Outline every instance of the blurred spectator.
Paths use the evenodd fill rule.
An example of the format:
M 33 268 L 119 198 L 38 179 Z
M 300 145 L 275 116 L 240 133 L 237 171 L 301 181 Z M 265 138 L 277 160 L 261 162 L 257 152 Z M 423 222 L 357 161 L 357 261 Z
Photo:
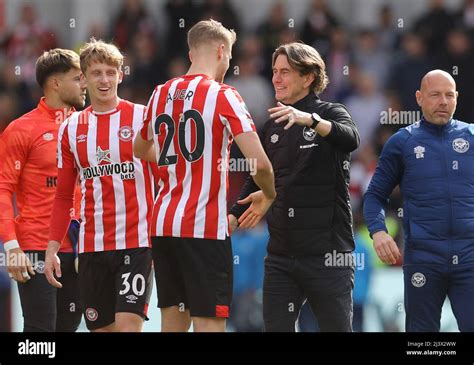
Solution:
M 279 1 L 271 6 L 268 16 L 265 17 L 265 21 L 258 26 L 256 32 L 262 40 L 265 65 L 264 70 L 272 70 L 271 61 L 272 54 L 281 43 L 280 34 L 288 29 L 289 24 L 287 19 L 285 6 L 283 2 Z
M 472 43 L 468 35 L 464 29 L 454 29 L 448 33 L 446 47 L 444 53 L 439 58 L 439 68 L 443 69 L 452 75 L 455 79 L 459 95 L 455 114 L 454 118 L 470 123 L 474 123 L 474 109 L 472 103 L 474 99 L 474 74 L 472 67 L 474 64 L 474 55 Z
M 426 54 L 426 50 L 421 37 L 413 33 L 404 33 L 402 41 L 402 50 L 400 55 L 391 67 L 391 74 L 389 78 L 388 89 L 395 92 L 401 101 L 402 109 L 408 111 L 418 111 L 419 107 L 414 96 L 419 87 L 419 80 L 432 68 L 432 64 Z
M 389 71 L 389 67 L 390 53 L 382 48 L 379 43 L 379 39 L 375 31 L 366 29 L 359 32 L 353 47 L 353 62 L 359 66 L 359 67 L 364 73 L 371 74 L 378 88 L 385 87 Z
M 167 70 L 167 79 L 171 79 L 171 78 L 183 75 L 187 73 L 189 66 L 189 62 L 186 56 L 182 57 L 181 56 L 177 56 L 169 60 Z
M 33 52 L 35 56 L 44 50 L 50 49 L 56 47 L 56 40 L 55 33 L 45 26 L 39 19 L 35 8 L 32 3 L 24 3 L 21 7 L 19 20 L 15 22 L 14 30 L 6 36 L 6 41 L 5 43 L 7 56 L 11 59 L 20 59 L 24 57 L 25 53 L 25 48 L 27 44 L 33 47 Z
M 202 19 L 207 19 L 211 18 L 220 22 L 228 29 L 232 29 L 238 34 L 240 34 L 240 25 L 238 21 L 238 17 L 232 6 L 228 0 L 205 0 L 202 9 Z
M 21 6 L 19 21 L 16 22 L 13 31 L 7 35 L 4 44 L 7 59 L 13 63 L 21 71 L 18 76 L 28 84 L 32 85 L 36 83 L 35 78 L 35 63 L 37 58 L 44 50 L 48 50 L 57 46 L 55 33 L 45 26 L 38 18 L 34 5 L 30 3 L 26 3 Z
M 98 40 L 101 39 L 106 41 L 108 37 L 106 33 L 105 27 L 103 23 L 92 23 L 89 27 L 88 32 L 87 30 L 87 35 L 84 39 L 77 42 L 72 48 L 75 52 L 79 54 L 80 52 L 81 47 L 85 44 L 85 42 L 91 39 L 92 37 Z M 125 62 L 127 62 L 127 59 L 125 59 Z
M 262 76 L 267 75 L 271 78 L 271 70 L 265 69 L 265 65 L 269 61 L 264 58 L 263 46 L 261 38 L 257 35 L 252 33 L 242 38 L 238 38 L 237 44 L 234 47 L 238 48 L 236 54 L 238 58 L 240 54 L 245 53 L 247 57 L 252 58 L 258 73 L 262 75 Z
M 166 47 L 168 58 L 170 59 L 177 55 L 182 55 L 187 54 L 188 47 L 187 44 L 187 32 L 201 17 L 201 12 L 199 7 L 191 0 L 168 0 L 165 6 L 165 10 L 168 20 L 168 31 L 166 43 Z M 228 27 L 225 23 L 224 26 Z
M 351 58 L 350 49 L 347 34 L 343 28 L 334 28 L 330 36 L 330 45 L 329 50 L 326 56 L 326 62 L 328 69 L 328 75 L 330 82 L 327 88 L 322 95 L 326 100 L 334 102 L 341 100 L 349 87 L 350 60 Z
M 16 118 L 17 102 L 15 97 L 5 92 L 0 92 L 0 135 L 10 122 Z
M 380 8 L 379 15 L 379 23 L 376 31 L 379 37 L 379 43 L 381 48 L 385 51 L 391 52 L 397 47 L 399 39 L 398 29 L 395 20 L 394 21 L 392 9 L 389 5 L 385 5 Z
M 326 0 L 312 0 L 310 3 L 310 8 L 305 22 L 301 31 L 301 39 L 306 43 L 316 48 L 321 54 L 325 55 L 328 51 L 331 34 L 334 28 L 338 26 L 339 22 L 329 9 Z
M 132 45 L 135 34 L 144 32 L 154 34 L 153 20 L 149 15 L 147 10 L 144 5 L 142 0 L 123 0 L 123 4 L 119 11 L 117 18 L 112 22 L 111 33 L 110 37 L 119 48 L 123 51 L 127 51 Z
M 444 0 L 429 0 L 429 7 L 427 12 L 415 21 L 414 30 L 415 33 L 419 34 L 427 45 L 428 53 L 431 55 L 437 55 L 443 52 L 447 33 L 454 27 L 454 16 L 445 9 Z
M 351 163 L 351 167 L 350 172 L 351 176 L 349 188 L 351 200 L 351 207 L 356 213 L 361 207 L 363 196 L 369 184 L 372 175 L 375 170 L 377 162 L 377 155 L 375 154 L 375 150 L 373 146 L 373 142 L 367 143 L 358 149 L 358 153 Z
M 264 78 L 257 73 L 257 64 L 258 60 L 253 58 L 244 50 L 237 63 L 238 69 L 238 74 L 232 74 L 232 77 L 227 81 L 230 85 L 235 87 L 246 102 L 246 104 L 253 119 L 257 130 L 261 128 L 265 122 L 269 119 L 268 108 L 273 105 L 274 95 L 273 89 L 267 79 Z
M 366 144 L 372 143 L 372 139 L 374 132 L 380 124 L 382 112 L 387 110 L 387 100 L 383 93 L 378 89 L 374 77 L 370 74 L 361 72 L 356 79 L 355 90 L 355 94 L 349 97 L 345 102 L 345 104 L 355 123 L 359 132 L 360 138 L 360 144 L 359 149 L 363 148 Z M 357 156 L 359 150 L 355 150 L 352 155 Z
M 285 28 L 287 29 L 283 29 L 278 35 L 277 40 L 278 38 L 278 45 L 290 43 L 296 41 L 298 37 L 294 30 L 291 29 L 293 28 Z
M 472 41 L 474 41 L 474 0 L 465 0 L 463 6 L 455 15 L 456 19 L 456 23 L 458 26 L 461 25 L 465 27 Z
M 38 94 L 40 91 L 36 85 L 29 85 L 23 80 L 21 67 L 10 62 L 5 62 L 0 68 L 0 92 L 6 94 L 10 97 L 8 104 L 3 104 L 7 109 L 6 111 L 0 110 L 0 113 L 5 116 L 10 114 L 11 108 L 16 108 L 12 119 L 8 120 L 9 122 L 16 118 L 19 114 L 24 113 L 34 108 L 34 97 L 36 97 L 38 101 L 40 96 L 33 96 Z
M 82 47 L 86 41 L 93 37 L 97 39 L 105 39 L 107 38 L 105 29 L 103 24 L 99 23 L 94 23 L 89 27 L 88 34 L 88 35 L 85 40 L 78 45 L 76 51 L 80 53 L 80 47 Z
M 421 110 L 413 111 L 406 111 L 402 109 L 402 105 L 397 93 L 387 90 L 386 94 L 388 105 L 387 103 L 388 108 L 384 114 L 381 120 L 381 124 L 378 129 L 386 129 L 388 134 L 390 135 L 394 133 L 399 129 L 407 126 L 410 124 L 412 124 L 421 119 L 422 115 Z M 372 143 L 376 149 L 377 147 L 376 140 L 372 140 Z M 380 152 L 382 147 L 381 145 L 380 150 L 376 150 Z
M 145 101 L 145 105 L 155 86 L 156 85 L 166 82 L 166 64 L 160 55 L 158 42 L 155 36 L 143 29 L 136 33 L 133 38 L 127 59 L 130 69 L 125 69 L 125 73 L 130 72 L 130 75 L 124 79 L 125 85 L 132 88 L 133 92 L 133 100 L 138 103 Z

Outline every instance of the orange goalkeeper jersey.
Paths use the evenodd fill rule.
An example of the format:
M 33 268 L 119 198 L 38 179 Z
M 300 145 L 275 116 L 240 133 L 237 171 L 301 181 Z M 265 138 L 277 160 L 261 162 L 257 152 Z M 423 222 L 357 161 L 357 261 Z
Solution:
M 56 190 L 57 168 L 57 145 L 58 131 L 62 122 L 69 114 L 68 110 L 59 110 L 51 109 L 47 106 L 42 98 L 35 109 L 12 122 L 0 136 L 0 239 L 5 243 L 12 240 L 18 240 L 22 250 L 45 250 L 47 246 L 52 206 Z M 75 211 L 71 212 L 71 217 L 79 216 L 80 190 L 76 188 Z M 61 252 L 72 252 L 72 246 L 67 236 L 61 247 Z M 12 199 L 14 192 L 16 196 L 16 201 L 19 214 L 14 218 Z

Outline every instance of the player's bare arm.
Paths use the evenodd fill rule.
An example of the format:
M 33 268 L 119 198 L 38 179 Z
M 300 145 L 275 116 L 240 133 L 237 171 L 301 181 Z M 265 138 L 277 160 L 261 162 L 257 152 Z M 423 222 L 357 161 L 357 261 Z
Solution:
M 133 149 L 134 147 L 134 155 L 139 158 L 149 162 L 157 162 L 156 158 L 156 154 L 154 145 L 153 140 L 151 140 L 147 141 L 142 138 L 140 134 L 137 134 L 137 136 L 134 142 Z
M 254 228 L 263 217 L 273 202 L 276 196 L 276 192 L 274 182 L 273 168 L 262 146 L 257 133 L 253 132 L 247 132 L 235 137 L 235 141 L 245 157 L 250 160 L 256 161 L 256 170 L 253 178 L 255 182 L 261 189 L 260 191 L 253 193 L 243 200 L 239 201 L 239 204 L 246 204 L 251 203 L 250 207 L 245 211 L 239 219 L 239 223 L 242 228 Z

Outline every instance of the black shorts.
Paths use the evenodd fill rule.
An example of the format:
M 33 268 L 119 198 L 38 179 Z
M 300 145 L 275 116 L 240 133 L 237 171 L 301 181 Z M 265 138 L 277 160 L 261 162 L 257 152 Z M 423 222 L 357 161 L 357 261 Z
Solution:
M 158 296 L 158 307 L 163 308 L 174 306 L 183 307 L 190 310 L 190 315 L 197 317 L 216 317 L 227 318 L 229 314 L 233 287 L 233 259 L 230 237 L 223 240 L 163 237 L 152 237 L 152 248 Z
M 36 275 L 32 275 L 30 280 L 25 283 L 18 283 L 18 287 L 24 320 L 24 332 L 72 332 L 76 331 L 81 321 L 82 309 L 80 302 L 78 279 L 74 264 L 74 255 L 71 253 L 58 253 L 61 263 L 62 277 L 58 279 L 63 285 L 62 289 L 57 289 L 49 284 L 44 273 L 44 267 L 45 251 L 25 251 L 33 265 Z
M 87 328 L 93 330 L 112 324 L 115 320 L 115 313 L 122 312 L 138 314 L 146 319 L 149 301 L 152 289 L 152 263 L 151 250 L 147 248 L 135 248 L 113 251 L 83 253 L 79 255 L 79 282 Z

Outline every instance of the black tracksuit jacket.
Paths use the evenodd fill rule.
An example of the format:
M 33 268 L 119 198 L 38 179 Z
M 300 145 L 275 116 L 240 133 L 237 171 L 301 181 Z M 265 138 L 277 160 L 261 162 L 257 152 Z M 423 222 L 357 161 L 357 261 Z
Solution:
M 344 105 L 322 101 L 315 94 L 311 93 L 291 106 L 309 113 L 317 113 L 324 119 L 332 123 L 331 132 L 324 138 L 309 128 L 294 124 L 290 129 L 284 130 L 284 122 L 278 124 L 272 119 L 267 121 L 259 133 L 260 139 L 273 166 L 277 196 L 273 204 L 267 213 L 267 219 L 270 238 L 267 250 L 271 253 L 294 257 L 310 255 L 322 255 L 333 251 L 342 252 L 350 252 L 355 248 L 352 226 L 352 217 L 349 194 L 350 153 L 358 147 L 360 139 L 356 126 Z M 259 189 L 250 175 L 240 193 L 239 200 Z M 239 218 L 249 205 L 245 206 L 235 204 L 229 212 Z

